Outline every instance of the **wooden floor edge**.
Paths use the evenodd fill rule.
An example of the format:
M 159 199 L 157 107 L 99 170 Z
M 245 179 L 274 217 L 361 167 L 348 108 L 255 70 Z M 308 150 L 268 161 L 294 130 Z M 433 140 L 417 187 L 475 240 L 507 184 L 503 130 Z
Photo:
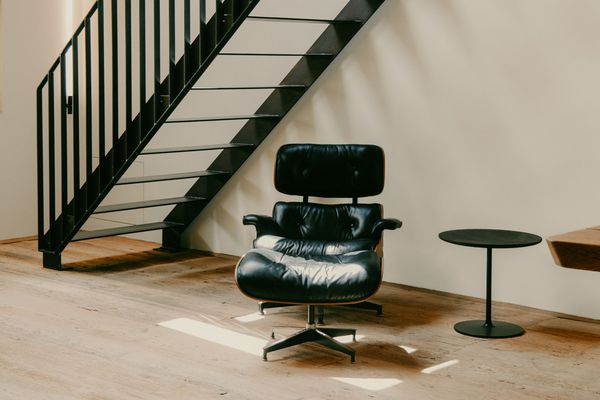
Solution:
M 35 236 L 29 236 L 14 238 L 12 238 L 0 240 L 0 245 L 7 244 L 12 244 L 26 241 L 37 240 L 37 235 L 33 235 Z

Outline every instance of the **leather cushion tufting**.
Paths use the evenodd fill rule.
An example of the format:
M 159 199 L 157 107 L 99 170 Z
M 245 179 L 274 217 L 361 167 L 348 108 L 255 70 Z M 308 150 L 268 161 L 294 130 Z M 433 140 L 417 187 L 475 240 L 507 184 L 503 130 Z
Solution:
M 374 224 L 382 218 L 382 208 L 380 204 L 338 204 L 332 205 L 311 203 L 289 202 L 277 202 L 273 209 L 273 218 L 281 229 L 282 236 L 294 239 L 301 239 L 331 241 L 344 241 L 358 239 L 370 239 L 376 242 L 380 239 L 371 236 Z
M 348 197 L 352 198 L 376 195 L 382 192 L 384 185 L 384 153 L 380 147 L 373 145 L 297 144 L 289 144 L 281 147 L 277 154 L 275 171 L 275 187 L 282 193 L 293 195 L 339 198 Z
M 363 250 L 373 250 L 375 246 L 374 242 L 369 239 L 360 239 L 345 241 L 325 241 L 311 240 L 293 239 L 270 235 L 264 235 L 254 240 L 254 248 L 260 248 L 274 250 L 290 256 L 297 256 L 309 258 L 314 256 L 337 255 Z
M 363 301 L 374 294 L 378 290 L 381 279 L 381 268 L 377 254 L 372 251 L 360 251 L 337 256 L 325 256 L 314 259 L 290 256 L 276 251 L 265 249 L 252 249 L 242 257 L 236 268 L 236 280 L 241 291 L 249 297 L 266 301 L 306 304 L 350 303 Z

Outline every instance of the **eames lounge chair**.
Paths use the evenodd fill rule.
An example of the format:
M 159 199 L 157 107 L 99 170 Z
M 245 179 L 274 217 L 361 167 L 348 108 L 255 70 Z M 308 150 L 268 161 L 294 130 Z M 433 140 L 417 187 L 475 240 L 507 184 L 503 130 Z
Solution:
M 303 196 L 303 202 L 277 202 L 274 206 L 272 216 L 248 215 L 243 218 L 244 225 L 254 225 L 258 234 L 251 249 L 241 258 L 236 268 L 236 279 L 239 289 L 247 296 L 269 304 L 308 305 L 308 326 L 294 335 L 271 343 L 262 350 L 265 361 L 269 352 L 312 341 L 349 355 L 354 363 L 355 351 L 333 338 L 340 336 L 352 335 L 355 339 L 356 329 L 323 328 L 315 323 L 315 307 L 336 305 L 363 304 L 378 290 L 382 280 L 381 238 L 383 230 L 400 228 L 401 222 L 395 219 L 383 219 L 381 205 L 376 203 L 359 203 L 357 198 L 380 194 L 384 186 L 384 153 L 380 147 L 373 145 L 343 145 L 289 144 L 280 148 L 277 154 L 275 169 L 275 187 L 280 193 Z M 323 198 L 352 198 L 352 203 L 325 204 L 309 201 L 309 196 Z

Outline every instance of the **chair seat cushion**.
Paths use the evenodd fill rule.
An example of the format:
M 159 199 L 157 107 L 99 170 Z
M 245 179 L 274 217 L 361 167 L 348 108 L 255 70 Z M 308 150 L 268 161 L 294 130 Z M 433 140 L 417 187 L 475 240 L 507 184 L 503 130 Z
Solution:
M 359 239 L 344 241 L 326 241 L 316 240 L 294 239 L 271 235 L 264 235 L 254 240 L 253 247 L 258 248 L 274 250 L 287 255 L 308 258 L 312 258 L 316 256 L 335 255 L 340 255 L 352 252 L 364 250 L 374 250 L 375 244 L 371 239 Z
M 381 280 L 381 269 L 379 257 L 374 251 L 358 251 L 341 255 L 328 255 L 308 258 L 289 255 L 269 249 L 255 248 L 246 253 L 240 260 L 236 268 L 236 280 L 241 291 L 248 296 L 258 300 L 299 304 L 321 304 L 352 303 L 364 301 L 378 290 Z

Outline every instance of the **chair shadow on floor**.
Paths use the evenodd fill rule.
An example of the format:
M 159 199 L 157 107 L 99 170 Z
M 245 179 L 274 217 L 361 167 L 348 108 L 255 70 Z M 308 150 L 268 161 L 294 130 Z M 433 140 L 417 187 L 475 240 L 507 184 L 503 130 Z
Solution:
M 432 363 L 428 360 L 429 356 L 425 357 L 413 354 L 396 344 L 378 340 L 371 338 L 348 344 L 356 351 L 356 363 L 351 363 L 349 357 L 326 349 L 315 343 L 310 343 L 275 353 L 269 359 L 268 363 L 283 363 L 287 366 L 303 369 L 312 369 L 317 368 L 320 374 L 329 368 L 339 373 L 340 366 L 347 365 L 347 370 L 355 373 L 368 371 L 379 375 L 382 371 L 393 371 L 396 377 L 398 373 L 406 375 L 420 374 L 423 369 L 430 367 Z
M 370 311 L 353 309 L 340 306 L 325 308 L 325 326 L 340 327 L 352 326 L 357 329 L 358 341 L 346 343 L 356 351 L 356 363 L 352 365 L 347 357 L 326 349 L 316 343 L 306 344 L 296 348 L 287 349 L 279 354 L 274 353 L 269 362 L 280 362 L 300 368 L 325 368 L 329 366 L 339 369 L 340 365 L 348 364 L 348 370 L 359 369 L 363 366 L 381 371 L 393 371 L 408 374 L 420 374 L 422 370 L 436 364 L 433 360 L 438 359 L 441 355 L 436 353 L 430 342 L 420 345 L 421 334 L 410 334 L 419 331 L 423 331 L 423 327 L 439 325 L 448 312 L 452 312 L 456 307 L 451 303 L 429 307 L 421 304 L 425 309 L 413 309 L 415 305 L 410 290 L 390 296 L 386 293 L 374 296 L 373 300 L 383 305 L 384 312 L 381 317 Z M 287 333 L 301 328 L 306 310 L 302 306 L 268 310 L 267 315 L 278 337 L 285 337 Z M 452 334 L 451 329 L 447 335 Z

